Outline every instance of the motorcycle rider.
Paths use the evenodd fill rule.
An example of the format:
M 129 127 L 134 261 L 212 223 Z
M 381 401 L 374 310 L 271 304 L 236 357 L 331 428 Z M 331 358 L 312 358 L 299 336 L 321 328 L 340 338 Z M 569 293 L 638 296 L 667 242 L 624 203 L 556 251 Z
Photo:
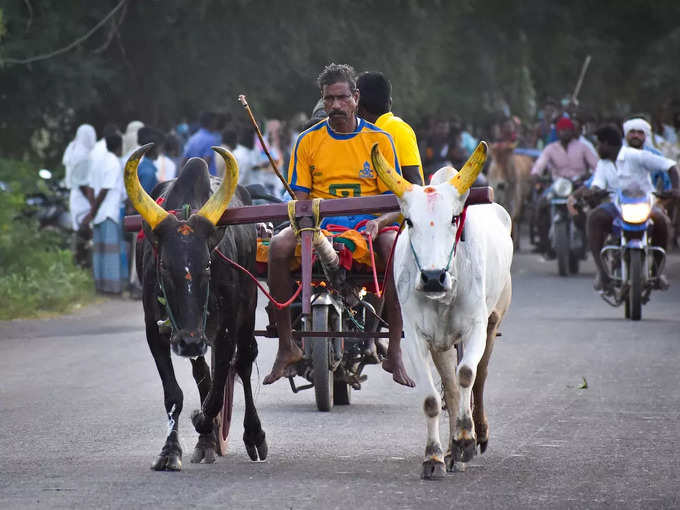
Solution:
M 550 170 L 553 180 L 559 177 L 574 179 L 582 176 L 590 169 L 594 169 L 598 163 L 596 155 L 592 153 L 588 146 L 579 140 L 572 120 L 566 117 L 561 117 L 556 124 L 557 133 L 559 140 L 547 145 L 532 167 L 531 174 L 535 183 L 546 169 Z M 538 228 L 540 240 L 536 252 L 549 252 L 549 243 L 548 234 L 550 226 L 549 202 L 545 192 L 539 200 L 536 206 L 534 221 Z
M 654 190 L 651 179 L 652 172 L 659 171 L 668 172 L 672 185 L 672 189 L 674 197 L 680 197 L 677 169 L 673 160 L 642 150 L 627 146 L 623 146 L 620 132 L 615 126 L 605 125 L 596 130 L 598 152 L 601 158 L 597 165 L 590 188 L 592 193 L 602 190 L 613 192 L 624 189 L 638 188 L 644 192 L 650 193 Z M 601 204 L 588 215 L 588 242 L 598 271 L 594 283 L 595 290 L 610 291 L 611 281 L 604 268 L 600 254 L 606 238 L 611 231 L 613 222 L 619 213 L 614 203 L 606 202 Z M 651 240 L 653 245 L 666 249 L 669 230 L 669 221 L 663 210 L 657 206 L 653 206 L 650 217 L 653 221 Z M 657 285 L 661 289 L 668 289 L 668 282 L 664 275 L 658 275 Z M 588 194 L 587 188 L 583 188 L 574 195 L 584 195 Z

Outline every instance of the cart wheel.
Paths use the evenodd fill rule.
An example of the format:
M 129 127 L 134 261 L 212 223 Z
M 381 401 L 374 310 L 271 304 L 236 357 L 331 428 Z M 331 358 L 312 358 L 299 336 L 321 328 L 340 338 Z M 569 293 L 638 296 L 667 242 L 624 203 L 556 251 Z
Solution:
M 328 338 L 316 338 L 307 340 L 311 345 L 313 369 L 313 381 L 315 393 L 315 397 L 318 410 L 326 413 L 332 409 L 334 401 L 334 379 L 332 371 L 330 369 L 330 342 Z M 329 331 L 329 305 L 319 305 L 313 307 L 312 318 L 312 326 L 314 331 Z
M 223 402 L 222 406 L 215 419 L 214 434 L 215 432 L 216 448 L 217 454 L 221 456 L 225 455 L 227 451 L 230 428 L 232 418 L 234 386 L 235 378 L 235 372 L 234 367 L 230 364 L 228 370 L 225 384 Z M 215 362 L 214 353 L 211 356 L 211 363 L 213 379 L 214 381 L 214 366 Z

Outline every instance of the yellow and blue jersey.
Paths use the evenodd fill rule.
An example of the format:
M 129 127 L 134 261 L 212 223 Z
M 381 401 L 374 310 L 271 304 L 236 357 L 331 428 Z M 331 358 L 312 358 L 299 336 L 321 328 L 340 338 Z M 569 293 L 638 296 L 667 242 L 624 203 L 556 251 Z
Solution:
M 288 182 L 293 190 L 307 192 L 311 198 L 335 198 L 368 196 L 391 192 L 378 177 L 372 163 L 370 155 L 373 144 L 378 143 L 381 152 L 387 161 L 391 162 L 396 171 L 401 175 L 401 170 L 392 138 L 385 132 L 363 119 L 357 118 L 357 127 L 354 133 L 337 133 L 332 130 L 326 119 L 309 128 L 298 136 L 290 161 L 288 176 Z

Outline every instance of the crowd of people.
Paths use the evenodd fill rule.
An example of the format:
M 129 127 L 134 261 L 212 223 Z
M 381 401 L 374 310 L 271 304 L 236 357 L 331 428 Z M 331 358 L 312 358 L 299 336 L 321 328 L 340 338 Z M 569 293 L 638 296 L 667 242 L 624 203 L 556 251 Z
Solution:
M 215 158 L 210 146 L 219 145 L 231 151 L 239 163 L 241 185 L 260 184 L 269 195 L 289 199 L 282 183 L 272 170 L 265 151 L 251 126 L 224 113 L 202 112 L 195 124 L 183 122 L 165 132 L 136 120 L 129 123 L 122 134 L 115 125 L 105 125 L 98 140 L 94 128 L 88 124 L 81 125 L 64 153 L 63 162 L 66 169 L 66 184 L 70 191 L 70 207 L 74 231 L 76 260 L 83 265 L 91 263 L 97 291 L 118 294 L 128 289 L 134 297 L 142 293 L 134 269 L 134 244 L 121 228 L 123 215 L 132 213 L 126 206 L 126 194 L 123 184 L 123 165 L 132 152 L 141 145 L 155 143 L 139 164 L 138 175 L 143 188 L 149 193 L 160 182 L 173 179 L 189 157 L 204 157 L 212 175 L 220 176 L 225 170 L 222 158 Z M 606 118 L 576 105 L 575 101 L 547 99 L 533 121 L 523 121 L 506 109 L 483 123 L 471 124 L 454 115 L 428 116 L 413 130 L 406 124 L 416 145 L 399 155 L 401 165 L 414 174 L 408 178 L 413 182 L 426 182 L 438 168 L 449 164 L 460 169 L 481 139 L 494 143 L 510 144 L 516 151 L 536 158 L 531 174 L 535 179 L 546 173 L 572 178 L 595 173 L 602 156 L 598 151 L 598 126 L 616 126 L 622 144 L 667 158 L 660 168 L 680 158 L 680 105 L 670 102 L 653 116 L 636 115 L 626 119 Z M 286 121 L 271 119 L 264 121 L 263 136 L 269 153 L 286 178 L 298 135 L 327 117 L 323 100 L 318 100 L 309 117 L 302 111 Z M 389 83 L 380 73 L 365 73 L 356 84 L 365 97 L 356 114 L 390 132 L 382 123 L 392 122 L 382 114 L 391 111 L 391 88 L 388 89 L 389 104 L 375 106 L 373 90 L 378 90 L 378 97 L 384 97 Z M 673 173 L 661 171 L 653 176 L 665 190 L 674 188 Z M 536 251 L 550 252 L 545 245 L 547 222 L 538 220 L 543 233 Z M 421 155 L 416 162 L 401 160 L 414 153 Z M 92 243 L 91 261 L 84 248 Z M 536 210 L 547 215 L 545 204 Z
M 158 183 L 174 179 L 185 161 L 192 157 L 205 158 L 211 175 L 223 175 L 225 162 L 220 158 L 215 158 L 211 146 L 222 146 L 231 151 L 239 161 L 241 185 L 260 183 L 268 193 L 278 197 L 283 194 L 284 186 L 272 171 L 264 150 L 250 127 L 232 121 L 228 115 L 211 112 L 202 112 L 195 125 L 180 123 L 168 133 L 137 120 L 129 122 L 123 133 L 113 124 L 105 125 L 98 140 L 94 126 L 85 123 L 79 126 L 74 137 L 65 150 L 62 161 L 66 170 L 65 183 L 70 190 L 69 205 L 74 231 L 74 255 L 79 265 L 92 266 L 96 291 L 109 294 L 120 294 L 128 289 L 132 297 L 141 297 L 141 289 L 134 267 L 134 244 L 131 236 L 123 233 L 122 220 L 125 215 L 135 213 L 126 204 L 127 197 L 123 181 L 123 171 L 125 163 L 134 150 L 149 143 L 155 144 L 140 161 L 138 175 L 142 186 L 149 194 Z M 264 136 L 268 149 L 279 169 L 285 167 L 295 138 L 308 119 L 304 114 L 297 114 L 288 122 L 272 119 L 265 122 Z

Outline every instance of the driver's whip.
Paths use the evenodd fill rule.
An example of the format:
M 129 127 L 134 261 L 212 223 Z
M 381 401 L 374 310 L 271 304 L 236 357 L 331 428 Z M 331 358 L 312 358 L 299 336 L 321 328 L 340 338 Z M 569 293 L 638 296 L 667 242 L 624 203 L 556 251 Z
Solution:
M 294 199 L 295 195 L 293 191 L 278 169 L 277 166 L 269 152 L 258 125 L 247 102 L 245 95 L 241 94 L 237 98 L 247 112 L 266 155 L 276 175 L 280 179 L 290 196 Z

